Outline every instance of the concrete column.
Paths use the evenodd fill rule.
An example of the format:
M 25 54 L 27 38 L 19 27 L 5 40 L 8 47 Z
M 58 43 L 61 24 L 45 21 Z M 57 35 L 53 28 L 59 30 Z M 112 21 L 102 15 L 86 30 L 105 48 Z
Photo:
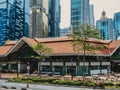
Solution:
M 55 71 L 55 66 L 52 66 L 52 73 L 56 72 Z
M 54 72 L 52 70 L 52 61 L 50 61 L 50 72 Z
M 91 75 L 90 70 L 91 72 L 91 64 L 89 60 L 89 67 L 88 65 L 89 71 L 89 75 Z
M 42 66 L 40 61 L 38 64 L 38 71 L 42 72 L 40 71 L 42 71 Z
M 67 74 L 66 73 L 66 70 L 65 61 L 63 61 L 63 75 Z
M 102 74 L 102 60 L 100 60 L 100 74 Z
M 18 71 L 19 73 L 21 68 L 20 65 L 21 65 L 19 61 L 18 64 Z
M 76 61 L 76 75 L 79 76 L 79 61 Z
M 11 68 L 11 64 L 8 64 L 8 70 L 12 69 Z
M 40 71 L 40 62 L 38 62 L 38 71 Z

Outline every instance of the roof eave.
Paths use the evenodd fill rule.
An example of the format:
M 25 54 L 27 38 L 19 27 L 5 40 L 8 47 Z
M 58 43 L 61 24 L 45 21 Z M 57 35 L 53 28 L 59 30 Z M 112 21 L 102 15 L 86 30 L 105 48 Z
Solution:
M 52 54 L 44 54 L 47 56 L 72 56 L 70 55 L 77 56 L 83 56 L 85 54 L 75 53 L 54 53 Z M 109 57 L 109 55 L 107 54 L 87 54 L 84 56 L 105 56 Z

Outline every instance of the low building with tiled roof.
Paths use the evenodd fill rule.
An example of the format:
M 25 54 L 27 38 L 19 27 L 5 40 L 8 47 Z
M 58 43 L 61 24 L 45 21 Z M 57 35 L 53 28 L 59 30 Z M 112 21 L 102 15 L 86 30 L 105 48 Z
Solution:
M 39 39 L 35 38 L 33 39 L 24 37 L 22 38 L 16 42 L 7 41 L 5 45 L 0 47 L 0 51 L 1 63 L 5 61 L 8 61 L 12 69 L 12 66 L 11 64 L 18 64 L 19 68 L 19 70 L 25 72 L 26 70 L 26 66 L 28 61 L 29 62 L 31 67 L 30 72 L 32 72 L 37 69 L 38 70 L 42 73 L 46 73 L 59 74 L 63 75 L 67 73 L 70 73 L 74 75 L 82 75 L 83 67 L 83 52 L 76 53 L 73 49 L 72 44 L 72 39 L 68 38 L 49 38 Z M 114 64 L 117 65 L 119 65 L 120 40 L 114 41 L 108 41 L 91 39 L 88 41 L 97 45 L 105 45 L 107 48 L 100 50 L 96 50 L 95 53 L 96 54 L 86 53 L 85 68 L 85 73 L 86 75 L 99 74 L 106 74 L 110 72 L 111 72 L 111 66 L 112 68 L 112 70 L 115 71 L 120 71 L 119 68 L 117 69 L 118 70 L 114 69 Z M 38 52 L 33 50 L 33 46 L 37 45 L 38 42 L 42 42 L 43 43 L 47 46 L 51 48 L 52 48 L 52 52 L 48 54 L 46 54 L 47 56 L 48 57 L 44 59 L 46 60 L 37 60 L 31 57 L 32 56 L 38 56 L 41 54 Z M 114 63 L 114 61 L 117 61 L 117 63 Z M 79 55 L 79 59 L 78 57 Z M 111 64 L 112 61 L 112 65 Z M 14 66 L 16 65 L 13 65 Z

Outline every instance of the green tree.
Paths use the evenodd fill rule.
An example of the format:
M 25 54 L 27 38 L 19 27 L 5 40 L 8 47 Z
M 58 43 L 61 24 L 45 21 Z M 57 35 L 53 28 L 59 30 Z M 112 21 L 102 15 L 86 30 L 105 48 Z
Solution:
M 85 77 L 84 79 L 85 73 L 85 59 L 86 53 L 93 53 L 93 55 L 95 50 L 106 48 L 103 46 L 98 45 L 94 44 L 97 42 L 93 42 L 90 40 L 95 39 L 93 40 L 97 39 L 95 40 L 102 39 L 99 35 L 98 30 L 97 31 L 95 27 L 93 30 L 93 26 L 87 25 L 88 24 L 83 24 L 81 25 L 80 25 L 76 28 L 79 30 L 75 30 L 74 29 L 73 34 L 69 35 L 73 40 L 72 45 L 75 52 L 79 53 L 83 52 L 83 72 L 82 70 L 83 78 L 83 83 L 84 85 L 84 81 Z
M 46 58 L 46 54 L 48 54 L 52 52 L 52 49 L 46 46 L 41 42 L 40 42 L 35 46 L 32 48 L 40 54 L 40 56 L 34 58 L 42 59 Z

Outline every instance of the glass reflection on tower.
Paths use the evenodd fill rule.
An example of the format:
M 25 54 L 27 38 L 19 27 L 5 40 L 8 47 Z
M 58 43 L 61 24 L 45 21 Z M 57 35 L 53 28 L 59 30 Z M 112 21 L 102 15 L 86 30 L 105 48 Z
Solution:
M 29 5 L 26 5 L 30 3 L 26 1 L 30 1 L 28 0 L 0 0 L 0 30 L 1 28 L 0 33 L 0 45 L 3 45 L 4 44 L 6 40 L 17 40 L 21 38 L 23 36 L 24 36 L 28 37 L 29 33 L 28 34 L 29 28 L 29 9 L 27 9 Z M 26 4 L 24 3 L 27 2 Z

